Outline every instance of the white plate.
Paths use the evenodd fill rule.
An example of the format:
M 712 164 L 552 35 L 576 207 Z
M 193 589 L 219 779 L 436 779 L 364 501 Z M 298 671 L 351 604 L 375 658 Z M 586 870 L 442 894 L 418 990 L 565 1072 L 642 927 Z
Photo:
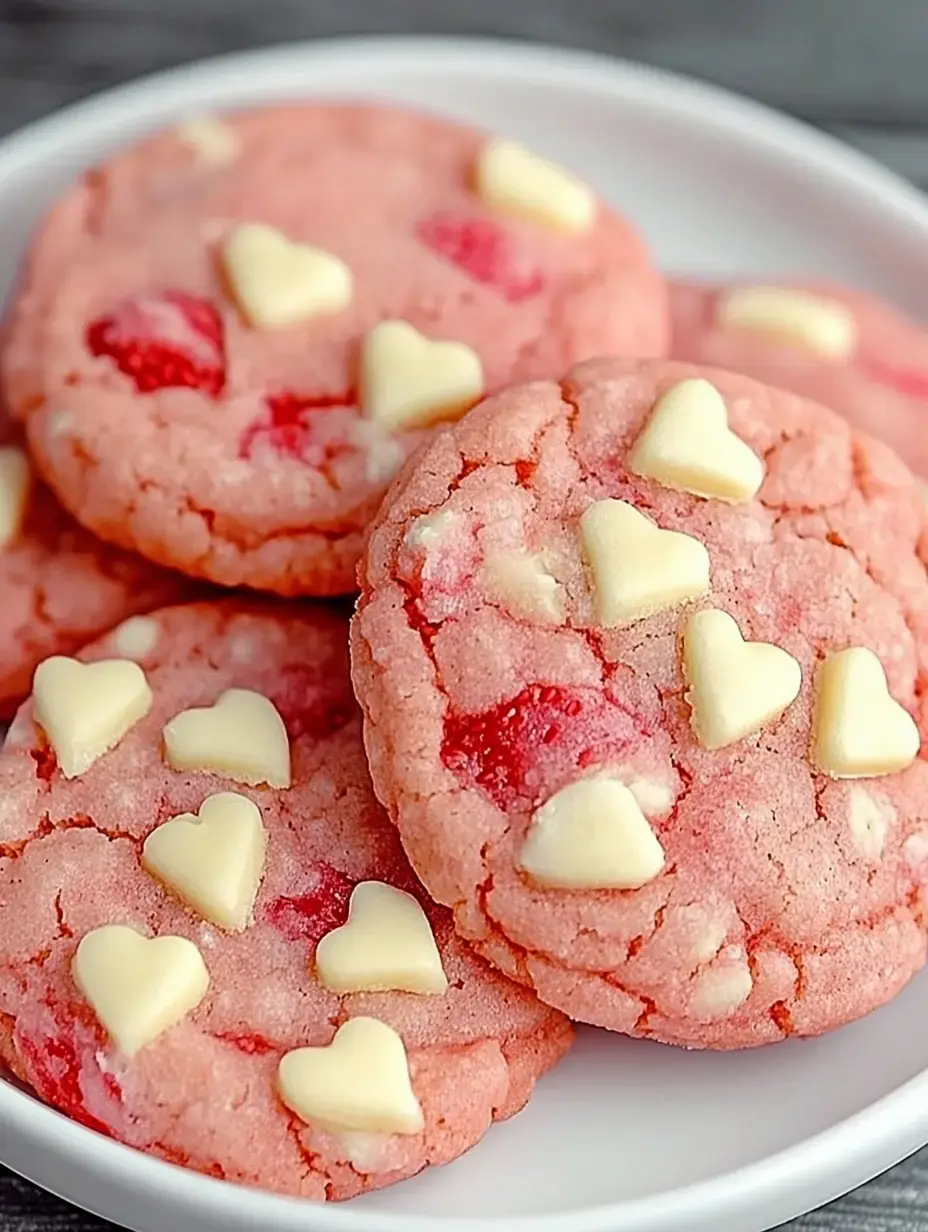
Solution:
M 828 1038 L 735 1055 L 702 1055 L 587 1031 L 565 1063 L 543 1083 L 530 1108 L 454 1165 L 344 1206 L 323 1208 L 237 1188 L 169 1166 L 96 1136 L 0 1080 L 0 1158 L 12 1168 L 92 1211 L 141 1232 L 255 1232 L 613 1232 L 758 1232 L 836 1196 L 879 1172 L 928 1140 L 928 979 L 920 978 L 893 1005 Z M 752 271 L 810 273 L 854 280 L 928 316 L 928 209 L 918 194 L 869 161 L 806 128 L 714 89 L 612 60 L 510 44 L 411 39 L 309 44 L 225 59 L 149 79 L 73 108 L 23 131 L 0 146 L 0 230 L 6 279 L 40 208 L 75 171 L 140 133 L 188 111 L 300 94 L 363 94 L 405 100 L 506 131 L 574 167 L 637 220 L 668 267 L 722 275 Z

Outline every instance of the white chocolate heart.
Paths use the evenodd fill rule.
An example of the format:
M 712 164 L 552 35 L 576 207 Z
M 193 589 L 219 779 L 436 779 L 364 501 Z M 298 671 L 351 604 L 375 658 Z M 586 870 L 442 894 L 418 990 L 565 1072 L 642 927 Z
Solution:
M 391 431 L 404 431 L 460 416 L 480 399 L 484 391 L 484 377 L 480 358 L 471 348 L 460 342 L 430 340 L 405 321 L 388 320 L 380 323 L 367 336 L 363 345 L 361 361 L 361 409 L 365 416 Z
M 625 784 L 613 779 L 597 777 L 577 781 L 560 790 L 535 812 L 520 855 L 519 866 L 537 883 L 547 887 L 577 889 L 609 888 L 632 889 L 641 887 L 658 875 L 664 866 L 664 852 L 632 791 Z
M 316 970 L 322 984 L 339 993 L 363 991 L 404 991 L 423 994 L 441 994 L 447 991 L 448 983 L 430 924 L 418 901 L 411 895 L 382 882 L 368 881 L 359 883 L 352 892 L 347 923 L 327 933 L 318 943 L 315 955 Z
M 662 529 L 628 502 L 610 499 L 593 503 L 584 513 L 580 525 L 581 538 L 593 578 L 597 618 L 603 627 L 622 626 L 696 598 L 708 591 L 710 586 L 710 560 L 705 545 L 687 534 Z
M 915 760 L 920 746 L 920 735 L 914 719 L 889 693 L 885 672 L 879 658 L 869 649 L 855 647 L 829 655 L 819 668 L 817 680 L 817 700 L 813 726 L 812 759 L 819 770 L 834 778 L 878 777 L 902 770 Z
M 527 552 L 491 552 L 485 559 L 479 579 L 491 601 L 499 603 L 515 618 L 547 624 L 562 624 L 565 616 L 565 589 L 546 568 L 541 557 Z
M 800 691 L 802 674 L 799 662 L 785 650 L 772 644 L 745 641 L 735 620 L 724 611 L 708 609 L 689 616 L 683 639 L 683 665 L 689 687 L 686 698 L 691 708 L 691 726 L 703 748 L 716 749 L 727 746 L 754 732 L 783 713 L 796 699 Z
M 59 768 L 65 778 L 73 778 L 85 772 L 97 759 L 117 745 L 127 732 L 150 711 L 153 696 L 144 673 L 137 664 L 124 659 L 104 660 L 88 664 L 63 656 L 52 656 L 39 665 L 33 679 L 34 720 L 42 727 L 56 756 Z
M 690 1005 L 690 1013 L 699 1021 L 714 1021 L 731 1016 L 749 997 L 753 989 L 753 980 L 744 952 L 731 947 L 731 953 L 723 951 L 715 963 L 699 975 L 694 984 Z
M 882 855 L 888 833 L 897 820 L 897 813 L 891 802 L 884 796 L 868 790 L 859 783 L 853 783 L 848 786 L 847 805 L 848 827 L 853 845 L 858 853 L 874 863 L 878 863 Z
M 825 358 L 835 360 L 848 359 L 857 346 L 857 325 L 853 314 L 842 303 L 796 288 L 769 286 L 752 286 L 733 289 L 721 297 L 718 307 L 718 320 L 722 326 L 742 329 L 768 336 L 775 340 L 797 345 Z
M 239 137 L 233 128 L 216 116 L 208 114 L 190 115 L 178 125 L 175 131 L 180 140 L 192 148 L 203 161 L 217 166 L 230 163 L 238 157 L 241 147 Z
M 20 535 L 26 511 L 32 482 L 32 470 L 27 456 L 24 451 L 14 446 L 0 447 L 0 551 L 10 545 Z
M 653 479 L 665 486 L 706 498 L 736 503 L 752 500 L 762 484 L 765 471 L 763 462 L 728 426 L 727 408 L 721 394 L 710 382 L 700 378 L 684 380 L 671 388 L 656 404 L 630 455 L 629 466 L 636 474 Z
M 589 229 L 596 216 L 597 204 L 595 196 L 586 185 L 569 172 L 511 140 L 493 138 L 484 146 L 477 165 L 476 182 L 478 194 L 489 207 L 563 232 L 579 232 Z
M 186 710 L 175 716 L 165 727 L 163 733 L 166 760 L 173 769 L 213 772 L 251 786 L 266 784 L 274 788 L 288 788 L 291 781 L 289 738 L 283 720 L 272 702 L 261 694 L 250 690 L 233 688 L 224 691 L 212 706 Z
M 454 510 L 444 509 L 433 513 L 419 516 L 415 519 L 404 537 L 404 542 L 407 547 L 427 554 L 441 543 L 454 530 L 461 518 Z
M 259 223 L 248 223 L 236 228 L 225 244 L 223 256 L 227 276 L 243 315 L 256 328 L 268 330 L 292 325 L 320 315 L 330 315 L 344 310 L 351 302 L 353 294 L 353 279 L 349 267 L 337 257 L 320 249 L 295 242 L 273 227 Z
M 113 648 L 120 657 L 139 661 L 151 654 L 157 643 L 160 632 L 158 622 L 150 617 L 136 616 L 129 618 L 114 629 L 111 635 Z
M 208 971 L 197 947 L 185 938 L 170 936 L 148 939 L 127 926 L 111 925 L 89 932 L 79 944 L 72 963 L 72 972 L 75 982 L 120 1052 L 130 1057 L 175 1025 L 201 1003 L 209 985 Z
M 267 837 L 260 811 L 252 801 L 237 793 L 225 792 L 209 796 L 202 804 L 197 815 L 186 813 L 176 816 L 154 830 L 144 842 L 142 866 L 204 918 L 229 931 L 242 931 L 251 923 L 253 906 L 265 867 Z
M 281 1060 L 278 1071 L 278 1089 L 284 1103 L 303 1120 L 326 1129 L 410 1135 L 420 1133 L 424 1126 L 422 1110 L 412 1088 L 405 1047 L 399 1035 L 385 1023 L 371 1017 L 355 1017 L 341 1025 L 329 1046 L 302 1048 L 288 1053 Z

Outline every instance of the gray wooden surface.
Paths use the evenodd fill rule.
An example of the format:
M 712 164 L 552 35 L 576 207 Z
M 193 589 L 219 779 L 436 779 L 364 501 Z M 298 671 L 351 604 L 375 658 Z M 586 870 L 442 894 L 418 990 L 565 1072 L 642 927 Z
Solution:
M 0 0 L 0 134 L 91 92 L 143 73 L 208 54 L 299 38 L 357 33 L 406 32 L 502 35 L 604 50 L 699 76 L 742 91 L 838 133 L 928 188 L 928 0 L 643 0 L 376 0 Z M 928 1232 L 928 1148 L 897 1169 L 846 1198 L 793 1224 L 793 1232 Z M 68 1208 L 0 1170 L 0 1232 L 102 1232 L 112 1227 Z

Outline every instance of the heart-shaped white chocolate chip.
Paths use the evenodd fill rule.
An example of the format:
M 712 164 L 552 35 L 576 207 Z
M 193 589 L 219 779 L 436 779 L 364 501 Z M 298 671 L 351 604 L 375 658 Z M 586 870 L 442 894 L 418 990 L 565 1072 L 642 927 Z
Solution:
M 177 136 L 194 151 L 204 161 L 218 166 L 234 161 L 241 151 L 241 143 L 235 130 L 218 116 L 207 114 L 190 115 L 178 125 L 175 131 Z
M 88 664 L 63 656 L 52 656 L 39 665 L 33 679 L 34 720 L 42 727 L 56 756 L 59 768 L 65 778 L 73 778 L 85 772 L 97 759 L 116 745 L 132 727 L 146 715 L 151 708 L 153 696 L 144 673 L 136 663 L 125 660 L 103 660 Z
M 691 708 L 691 724 L 698 740 L 706 749 L 718 749 L 729 745 L 758 730 L 784 712 L 795 700 L 799 693 L 802 675 L 798 661 L 785 650 L 772 644 L 745 641 L 735 620 L 724 611 L 708 609 L 689 616 L 683 639 L 683 665 L 689 688 L 686 698 Z
M 708 591 L 710 584 L 710 561 L 705 545 L 687 534 L 661 529 L 628 502 L 610 499 L 593 503 L 584 513 L 580 525 L 583 547 L 592 572 L 597 618 L 604 627 L 622 626 L 698 597 Z
M 736 503 L 751 500 L 762 485 L 765 471 L 763 462 L 728 426 L 727 410 L 721 394 L 709 381 L 699 378 L 682 381 L 674 386 L 657 402 L 629 457 L 630 469 L 641 476 L 653 479 L 665 486 L 706 498 Z
M 603 777 L 579 780 L 560 790 L 534 813 L 529 831 L 521 851 L 519 865 L 535 882 L 548 887 L 574 889 L 633 889 L 641 887 L 658 875 L 664 866 L 664 852 L 631 790 L 619 781 Z
M 0 447 L 0 550 L 4 549 L 19 536 L 26 512 L 32 480 L 32 472 L 28 458 L 24 451 L 14 446 Z
M 209 987 L 209 975 L 201 954 L 193 943 L 182 937 L 170 936 L 148 939 L 127 926 L 109 925 L 88 933 L 79 944 L 72 963 L 72 972 L 75 982 L 120 1052 L 129 1057 L 177 1024 L 201 1002 Z
M 156 646 L 160 633 L 159 623 L 150 617 L 142 616 L 135 616 L 127 619 L 113 630 L 110 636 L 113 648 L 120 657 L 139 661 L 151 654 Z
M 821 771 L 834 778 L 878 777 L 902 770 L 915 760 L 920 746 L 920 736 L 914 718 L 890 695 L 883 665 L 870 649 L 855 647 L 829 655 L 819 668 L 817 680 L 817 701 L 813 727 L 812 759 Z
M 202 804 L 197 815 L 181 814 L 161 825 L 148 836 L 143 848 L 142 866 L 207 920 L 229 931 L 243 931 L 251 921 L 253 904 L 264 872 L 267 838 L 260 811 L 250 799 L 236 793 L 226 792 L 210 796 Z
M 287 326 L 321 315 L 329 315 L 342 311 L 350 304 L 354 292 L 351 270 L 338 258 L 320 249 L 295 242 L 273 227 L 259 223 L 248 223 L 236 228 L 225 244 L 223 256 L 228 279 L 243 314 L 254 327 L 267 330 Z
M 325 935 L 318 943 L 315 956 L 316 969 L 320 980 L 327 988 L 340 993 L 363 991 L 404 991 L 423 994 L 442 994 L 448 986 L 441 959 L 429 922 L 417 900 L 411 895 L 382 882 L 359 882 L 351 895 L 348 922 Z
M 364 415 L 389 430 L 400 431 L 423 427 L 438 421 L 458 417 L 479 400 L 485 390 L 481 359 L 471 348 L 460 342 L 430 340 L 405 321 L 388 320 L 380 323 L 367 336 L 363 345 L 361 361 L 361 408 Z
M 424 1126 L 422 1111 L 412 1088 L 405 1048 L 401 1037 L 385 1023 L 371 1017 L 355 1017 L 343 1023 L 329 1046 L 302 1048 L 288 1053 L 281 1060 L 278 1071 L 278 1089 L 284 1103 L 303 1120 L 329 1130 L 367 1131 L 408 1135 L 420 1133 Z
M 689 1010 L 696 1020 L 710 1022 L 730 1017 L 749 997 L 753 989 L 753 980 L 744 952 L 731 947 L 729 951 L 723 951 L 716 962 L 698 975 L 694 983 Z
M 493 137 L 483 148 L 477 165 L 476 182 L 478 194 L 490 208 L 530 220 L 560 231 L 577 232 L 587 230 L 593 223 L 597 208 L 596 198 L 587 186 L 566 170 L 542 158 L 514 141 Z
M 488 553 L 481 570 L 479 580 L 491 601 L 499 603 L 512 615 L 518 619 L 548 624 L 563 624 L 565 613 L 565 592 L 563 587 L 546 568 L 542 557 L 527 552 L 501 551 Z
M 825 358 L 835 360 L 848 359 L 857 346 L 857 325 L 853 315 L 843 303 L 796 288 L 769 286 L 752 286 L 733 289 L 720 298 L 717 312 L 719 323 L 724 327 L 731 327 L 765 335 L 775 340 L 799 346 Z
M 269 699 L 254 691 L 234 688 L 225 691 L 212 706 L 187 710 L 177 715 L 165 726 L 163 734 L 166 760 L 173 769 L 213 772 L 251 786 L 266 784 L 274 788 L 288 788 L 291 781 L 290 752 L 288 735 L 280 714 Z

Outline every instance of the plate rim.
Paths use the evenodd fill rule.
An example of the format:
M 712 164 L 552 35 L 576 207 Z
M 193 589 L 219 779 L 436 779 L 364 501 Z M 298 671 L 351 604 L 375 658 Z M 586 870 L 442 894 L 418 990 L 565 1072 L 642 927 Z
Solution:
M 717 1177 L 638 1198 L 535 1215 L 454 1217 L 378 1212 L 341 1204 L 319 1204 L 210 1178 L 96 1134 L 0 1077 L 0 1150 L 10 1134 L 19 1134 L 37 1149 L 68 1158 L 101 1181 L 136 1190 L 154 1202 L 168 1190 L 172 1201 L 228 1219 L 228 1227 L 245 1227 L 249 1217 L 286 1232 L 311 1225 L 323 1232 L 398 1232 L 442 1226 L 443 1232 L 482 1232 L 496 1226 L 503 1232 L 612 1232 L 620 1219 L 627 1232 L 664 1232 L 685 1224 L 700 1231 L 730 1220 L 733 1230 L 752 1225 L 757 1205 L 766 1198 L 773 1223 L 796 1216 L 871 1179 L 928 1141 L 928 1067 L 893 1091 L 827 1129 Z M 393 72 L 404 58 L 415 69 L 480 71 L 503 78 L 553 82 L 693 116 L 727 140 L 746 140 L 841 182 L 924 241 L 928 239 L 928 201 L 917 188 L 864 153 L 798 119 L 726 89 L 683 74 L 605 54 L 528 41 L 466 36 L 377 35 L 303 40 L 200 59 L 139 77 L 63 106 L 0 139 L 0 193 L 19 172 L 48 161 L 51 150 L 62 150 L 74 133 L 141 119 L 150 106 L 158 128 L 187 109 L 183 102 L 208 85 L 213 96 L 227 90 L 257 101 L 298 96 L 293 88 L 267 84 L 244 92 L 241 84 L 255 67 L 288 69 L 318 61 L 366 64 L 389 57 Z

